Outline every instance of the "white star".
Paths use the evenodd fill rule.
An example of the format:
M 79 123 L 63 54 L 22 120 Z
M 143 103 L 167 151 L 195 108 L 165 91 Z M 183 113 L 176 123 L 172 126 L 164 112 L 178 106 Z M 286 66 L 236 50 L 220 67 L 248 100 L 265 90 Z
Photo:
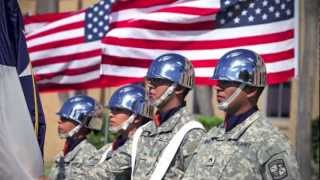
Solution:
M 254 21 L 254 17 L 253 16 L 249 16 L 248 19 L 249 22 L 253 22 Z
M 275 0 L 276 4 L 279 4 L 280 2 L 280 0 Z
M 90 22 L 87 26 L 90 30 L 93 26 Z
M 247 16 L 248 11 L 244 10 L 241 12 L 241 15 L 245 16 L 246 14 Z
M 88 36 L 88 39 L 92 39 L 93 37 L 90 33 Z
M 220 22 L 220 24 L 225 24 L 225 19 L 221 19 Z
M 236 4 L 235 7 L 236 10 L 239 10 L 240 9 L 240 5 L 238 4 Z
M 229 5 L 231 2 L 228 0 L 224 2 L 225 5 Z
M 102 38 L 103 34 L 101 31 L 98 35 L 99 35 L 100 38 L 101 36 Z
M 259 8 L 258 7 L 255 11 L 256 14 L 260 14 L 262 10 Z
M 267 6 L 268 5 L 268 1 L 265 0 L 262 2 L 263 6 Z
M 97 7 L 94 7 L 93 11 L 96 12 L 100 9 L 96 6 Z
M 275 12 L 275 17 L 278 18 L 280 17 L 280 13 L 278 12 L 279 11 Z
M 281 8 L 282 10 L 286 8 L 286 4 L 282 3 L 284 4 L 281 4 Z
M 106 14 L 104 17 L 104 20 L 108 20 L 109 18 L 108 14 L 107 16 Z
M 93 17 L 93 14 L 92 13 L 88 13 L 88 17 L 91 18 Z
M 103 26 L 104 23 L 101 21 L 99 21 L 98 26 L 101 26 L 99 27 Z
M 289 9 L 285 11 L 287 12 L 286 13 L 288 16 L 291 15 L 291 10 Z
M 267 14 L 263 14 L 262 17 L 263 20 L 267 20 L 268 16 Z
M 270 12 L 273 12 L 275 8 L 272 6 L 270 6 L 269 9 Z
M 255 3 L 254 5 L 254 3 L 250 3 L 249 6 L 249 8 L 254 8 Z
M 237 24 L 240 22 L 240 18 L 239 17 L 235 17 L 237 18 L 234 18 L 234 23 Z
M 93 30 L 94 33 L 97 33 L 98 31 L 97 27 L 96 29 L 95 27 Z
M 97 16 L 96 18 L 95 16 L 93 19 L 93 22 L 97 22 L 98 20 Z
M 232 17 L 233 13 L 230 11 L 226 14 L 230 17 Z
M 103 5 L 105 2 L 103 0 L 98 3 L 101 5 Z
M 107 10 L 111 7 L 109 6 L 111 5 L 107 4 L 104 6 L 105 10 Z
M 98 15 L 99 13 L 99 16 L 101 16 L 105 13 L 103 11 L 99 11 Z
M 109 30 L 109 26 L 105 26 L 104 29 L 105 31 Z

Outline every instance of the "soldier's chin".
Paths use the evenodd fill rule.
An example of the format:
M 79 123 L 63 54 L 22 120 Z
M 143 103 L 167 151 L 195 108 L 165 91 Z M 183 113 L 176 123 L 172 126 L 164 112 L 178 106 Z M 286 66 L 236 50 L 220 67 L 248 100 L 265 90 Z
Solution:
M 118 133 L 120 131 L 120 127 L 119 126 L 115 127 L 111 127 L 113 126 L 109 127 L 109 131 L 113 133 Z
M 58 134 L 60 139 L 66 139 L 68 137 L 68 133 L 60 133 Z

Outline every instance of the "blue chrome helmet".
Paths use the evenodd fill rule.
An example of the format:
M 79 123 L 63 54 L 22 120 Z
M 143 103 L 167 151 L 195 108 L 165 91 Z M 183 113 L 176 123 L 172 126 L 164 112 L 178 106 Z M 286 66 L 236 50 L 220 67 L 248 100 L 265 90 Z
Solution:
M 67 99 L 57 114 L 58 115 L 65 118 L 73 121 L 79 124 L 84 123 L 88 118 L 92 118 L 94 114 L 95 110 L 95 107 L 96 103 L 94 99 L 88 96 L 84 95 L 80 95 L 69 98 L 68 101 Z
M 155 59 L 151 64 L 149 68 L 147 73 L 146 78 L 155 78 L 166 79 L 176 83 L 184 87 L 189 88 L 191 89 L 194 83 L 194 70 L 192 65 L 190 61 L 186 60 L 188 59 L 183 56 L 178 54 L 171 53 L 167 53 L 160 56 Z
M 148 106 L 147 105 L 145 101 L 145 91 L 143 87 L 139 85 L 128 85 L 120 88 L 113 93 L 111 97 L 107 106 L 110 109 L 115 108 L 119 108 L 128 110 L 133 113 L 150 119 L 151 115 L 146 113 L 145 113 L 144 109 Z
M 220 58 L 218 64 L 215 69 L 212 79 L 216 80 L 225 81 L 233 81 L 246 84 L 247 85 L 257 87 L 264 87 L 266 84 L 266 68 L 260 55 L 250 50 L 244 49 L 237 49 L 228 52 Z

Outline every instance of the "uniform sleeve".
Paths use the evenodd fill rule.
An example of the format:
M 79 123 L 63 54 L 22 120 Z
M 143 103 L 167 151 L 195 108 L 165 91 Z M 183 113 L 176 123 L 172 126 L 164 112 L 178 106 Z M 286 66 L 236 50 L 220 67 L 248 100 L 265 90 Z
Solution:
M 264 179 L 273 180 L 280 180 L 285 179 L 283 180 L 301 179 L 299 171 L 297 162 L 295 157 L 291 151 L 289 146 L 285 143 L 278 143 L 267 149 L 264 149 L 263 151 L 259 153 L 260 167 L 261 165 L 260 170 L 261 174 Z
M 196 164 L 198 157 L 199 159 L 198 154 L 196 149 L 191 160 L 188 167 L 185 172 L 183 179 L 184 180 L 192 180 L 196 179 L 194 177 L 196 170 L 197 164 Z
M 131 142 L 127 141 L 124 145 L 120 147 L 117 151 L 113 152 L 113 154 L 111 158 L 100 164 L 83 166 L 76 171 L 72 172 L 72 175 L 67 179 L 78 179 L 89 180 L 108 179 L 115 179 L 116 176 L 124 174 L 127 174 L 130 169 L 131 163 L 130 165 L 131 159 L 131 150 L 130 152 Z
M 201 129 L 196 129 L 189 131 L 185 138 L 181 147 L 180 151 L 182 151 L 183 157 L 183 169 L 184 173 L 185 171 L 188 167 L 191 161 L 191 160 L 195 154 L 195 151 L 199 144 L 201 139 L 205 134 L 205 130 Z

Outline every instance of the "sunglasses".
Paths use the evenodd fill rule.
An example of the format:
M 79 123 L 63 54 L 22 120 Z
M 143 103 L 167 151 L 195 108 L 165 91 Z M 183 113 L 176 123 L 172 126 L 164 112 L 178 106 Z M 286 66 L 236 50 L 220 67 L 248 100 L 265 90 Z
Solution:
M 157 87 L 163 85 L 167 85 L 169 86 L 173 83 L 169 80 L 157 78 L 146 78 L 145 81 L 147 85 L 152 85 L 150 86 Z
M 119 108 L 115 107 L 116 108 L 110 108 L 111 113 L 116 114 L 122 113 L 127 114 L 129 114 L 130 115 L 131 113 L 132 112 L 128 110 L 123 108 Z

